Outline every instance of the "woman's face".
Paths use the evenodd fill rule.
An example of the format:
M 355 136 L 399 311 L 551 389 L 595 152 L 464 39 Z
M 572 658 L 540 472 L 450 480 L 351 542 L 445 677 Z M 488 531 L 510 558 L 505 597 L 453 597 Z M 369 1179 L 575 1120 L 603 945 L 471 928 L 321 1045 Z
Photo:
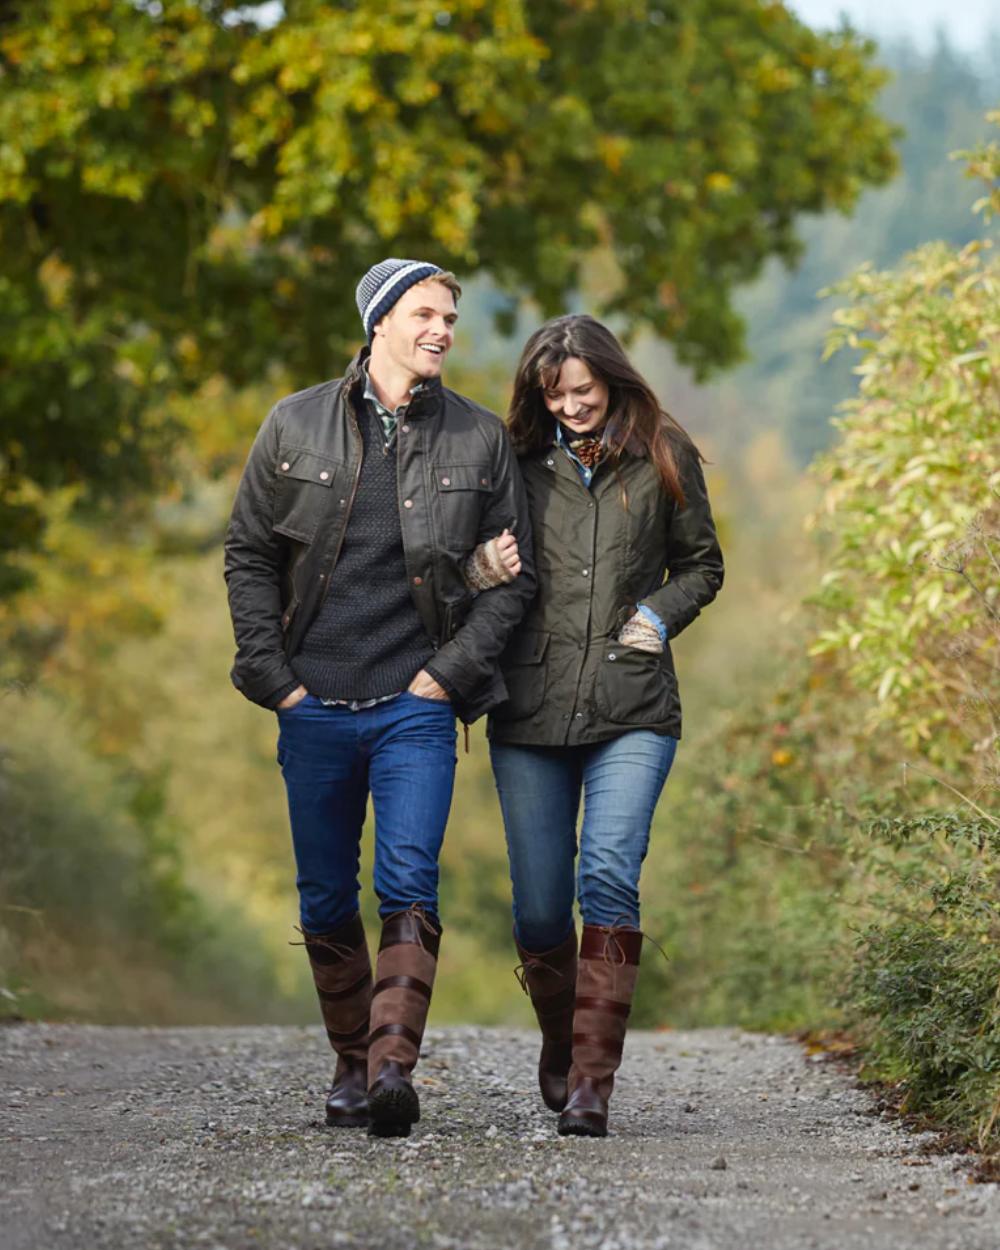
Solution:
M 548 378 L 542 386 L 542 395 L 547 409 L 559 421 L 574 432 L 583 433 L 593 431 L 601 427 L 606 419 L 609 400 L 609 389 L 606 383 L 596 378 L 586 363 L 578 357 L 569 357 L 563 363 L 557 376 Z

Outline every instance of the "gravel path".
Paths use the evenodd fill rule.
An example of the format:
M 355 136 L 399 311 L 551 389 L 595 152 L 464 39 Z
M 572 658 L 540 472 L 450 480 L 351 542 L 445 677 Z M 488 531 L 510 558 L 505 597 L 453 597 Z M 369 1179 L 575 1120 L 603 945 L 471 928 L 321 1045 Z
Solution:
M 604 1141 L 559 1138 L 533 1087 L 534 1036 L 513 1030 L 458 1028 L 430 1031 L 418 1071 L 424 1118 L 407 1141 L 370 1141 L 363 1130 L 330 1130 L 321 1121 L 328 1066 L 320 1029 L 266 1028 L 167 1030 L 25 1025 L 0 1028 L 0 1246 L 5 1250 L 224 1248 L 403 1250 L 762 1250 L 857 1249 L 996 1250 L 1000 1245 L 1000 1187 L 971 1185 L 959 1160 L 920 1153 L 926 1141 L 872 1115 L 869 1100 L 834 1063 L 809 1061 L 791 1042 L 725 1030 L 631 1034 L 612 1109 L 612 1136 Z

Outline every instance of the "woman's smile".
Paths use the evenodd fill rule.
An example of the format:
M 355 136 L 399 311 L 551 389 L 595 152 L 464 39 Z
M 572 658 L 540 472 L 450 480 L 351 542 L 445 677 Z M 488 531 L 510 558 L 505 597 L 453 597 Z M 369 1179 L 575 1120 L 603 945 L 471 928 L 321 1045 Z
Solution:
M 585 433 L 599 429 L 606 421 L 609 399 L 609 388 L 605 382 L 596 377 L 586 362 L 577 357 L 569 357 L 562 364 L 557 377 L 549 379 L 543 390 L 543 400 L 548 410 L 559 421 L 578 432 Z

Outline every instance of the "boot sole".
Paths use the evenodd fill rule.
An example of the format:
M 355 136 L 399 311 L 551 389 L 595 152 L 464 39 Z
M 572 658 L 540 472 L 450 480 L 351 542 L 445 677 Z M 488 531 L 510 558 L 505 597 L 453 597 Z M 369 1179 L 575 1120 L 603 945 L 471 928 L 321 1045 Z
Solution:
M 602 1138 L 607 1136 L 607 1126 L 574 1117 L 562 1116 L 558 1124 L 558 1133 L 562 1136 L 576 1136 Z
M 332 1114 L 327 1110 L 326 1115 L 326 1123 L 328 1127 L 351 1128 L 366 1127 L 370 1121 L 367 1111 L 349 1114 Z
M 409 1137 L 412 1124 L 418 1122 L 420 1117 L 419 1100 L 415 1089 L 398 1087 L 380 1090 L 369 1096 L 368 1113 L 368 1136 L 385 1138 L 394 1137 Z

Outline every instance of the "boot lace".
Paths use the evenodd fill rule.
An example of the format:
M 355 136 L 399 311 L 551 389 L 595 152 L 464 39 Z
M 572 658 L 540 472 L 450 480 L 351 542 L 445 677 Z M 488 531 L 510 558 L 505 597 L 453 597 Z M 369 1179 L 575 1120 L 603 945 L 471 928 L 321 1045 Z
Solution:
M 522 962 L 514 968 L 514 974 L 523 991 L 530 996 L 530 991 L 528 983 L 528 977 L 531 972 L 537 970 L 542 970 L 553 973 L 564 980 L 566 975 L 560 970 L 547 963 L 543 960 L 530 954 Z
M 623 914 L 615 919 L 611 925 L 602 925 L 596 926 L 605 936 L 603 955 L 605 962 L 621 966 L 627 962 L 627 955 L 618 935 L 623 931 L 638 932 L 643 939 L 650 942 L 669 963 L 669 957 L 663 947 L 650 935 L 630 922 L 630 918 Z
M 429 918 L 422 904 L 417 903 L 411 905 L 400 914 L 408 914 L 413 916 L 418 923 L 419 927 L 416 934 L 420 946 L 426 949 L 420 933 L 420 929 L 434 937 L 440 936 L 440 931 Z
M 354 953 L 353 948 L 330 940 L 326 935 L 309 933 L 297 925 L 293 925 L 294 930 L 300 934 L 303 940 L 299 941 L 289 940 L 288 945 L 305 947 L 314 946 L 321 946 L 335 953 L 342 959 L 346 959 Z

